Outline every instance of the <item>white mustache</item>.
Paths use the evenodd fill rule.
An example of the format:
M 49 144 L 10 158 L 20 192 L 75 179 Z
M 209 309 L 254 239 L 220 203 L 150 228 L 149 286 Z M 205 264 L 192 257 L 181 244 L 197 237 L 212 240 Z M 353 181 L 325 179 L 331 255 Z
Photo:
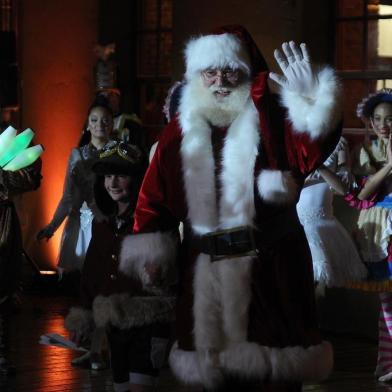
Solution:
M 216 93 L 216 92 L 219 93 L 223 93 L 232 92 L 233 89 L 229 88 L 221 87 L 218 88 L 213 86 L 210 86 L 209 88 L 211 92 Z

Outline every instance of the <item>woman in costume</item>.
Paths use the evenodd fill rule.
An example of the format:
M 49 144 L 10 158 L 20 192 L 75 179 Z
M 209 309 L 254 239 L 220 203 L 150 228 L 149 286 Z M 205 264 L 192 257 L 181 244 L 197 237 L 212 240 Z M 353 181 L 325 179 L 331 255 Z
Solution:
M 94 216 L 101 217 L 102 215 L 96 206 L 93 195 L 94 174 L 91 169 L 91 164 L 98 156 L 98 152 L 108 141 L 113 128 L 113 117 L 110 109 L 102 104 L 103 103 L 93 104 L 88 113 L 87 125 L 84 135 L 89 135 L 89 143 L 83 144 L 87 137 L 82 136 L 80 146 L 73 149 L 69 158 L 64 187 L 63 194 L 50 223 L 38 232 L 37 236 L 38 240 L 51 238 L 63 221 L 68 217 L 62 236 L 58 265 L 59 271 L 81 270 L 91 236 L 91 224 Z
M 304 184 L 297 207 L 299 218 L 304 228 L 311 252 L 313 264 L 314 278 L 321 286 L 334 287 L 341 287 L 350 282 L 361 280 L 366 277 L 367 271 L 359 256 L 355 245 L 347 232 L 334 216 L 333 211 L 333 192 L 344 196 L 348 191 L 351 183 L 350 174 L 347 168 L 347 141 L 342 137 L 334 151 L 318 170 L 309 175 Z
M 363 99 L 357 109 L 357 114 L 373 131 L 375 138 L 371 139 L 367 138 L 353 153 L 353 172 L 356 176 L 359 185 L 355 194 L 349 194 L 346 198 L 352 206 L 360 209 L 355 236 L 361 256 L 369 271 L 369 278 L 366 282 L 354 284 L 355 288 L 371 291 L 380 292 L 381 308 L 379 322 L 379 346 L 377 366 L 375 374 L 380 380 L 385 382 L 392 381 L 392 358 L 390 352 L 392 345 L 392 254 L 392 244 L 391 240 L 392 228 L 392 146 L 391 142 L 392 134 L 392 89 L 383 89 Z

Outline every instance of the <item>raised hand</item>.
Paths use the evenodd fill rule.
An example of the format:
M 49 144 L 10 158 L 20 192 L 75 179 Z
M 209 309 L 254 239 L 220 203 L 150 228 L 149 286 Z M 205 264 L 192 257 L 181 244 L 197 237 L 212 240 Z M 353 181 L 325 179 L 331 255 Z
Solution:
M 300 44 L 300 49 L 293 40 L 288 43 L 286 42 L 282 44 L 283 55 L 277 48 L 274 52 L 274 56 L 284 75 L 280 75 L 272 72 L 268 76 L 282 87 L 298 94 L 309 98 L 313 98 L 313 95 L 318 85 L 318 79 L 312 68 L 309 53 L 305 43 Z

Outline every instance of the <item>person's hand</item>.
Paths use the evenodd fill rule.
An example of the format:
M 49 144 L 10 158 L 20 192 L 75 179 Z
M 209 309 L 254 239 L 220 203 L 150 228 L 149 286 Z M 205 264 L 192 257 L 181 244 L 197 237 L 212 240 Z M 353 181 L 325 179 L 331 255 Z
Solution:
M 286 42 L 282 43 L 282 48 L 284 55 L 277 48 L 274 52 L 274 56 L 284 75 L 281 75 L 271 72 L 269 77 L 277 83 L 283 88 L 299 94 L 309 98 L 312 98 L 313 93 L 318 85 L 318 79 L 312 68 L 309 54 L 305 43 L 301 43 L 299 49 L 293 40 L 288 43 Z
M 48 225 L 42 229 L 37 233 L 36 238 L 39 241 L 46 239 L 47 241 L 53 236 L 54 232 L 54 231 L 52 227 Z
M 392 166 L 392 134 L 390 134 L 389 137 L 387 147 L 387 164 L 391 166 Z

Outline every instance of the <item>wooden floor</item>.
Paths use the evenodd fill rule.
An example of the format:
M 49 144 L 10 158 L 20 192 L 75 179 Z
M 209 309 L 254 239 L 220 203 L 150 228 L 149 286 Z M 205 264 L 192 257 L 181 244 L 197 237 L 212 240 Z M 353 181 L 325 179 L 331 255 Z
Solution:
M 89 391 L 106 392 L 112 392 L 110 370 L 98 371 L 92 371 L 85 369 L 75 368 L 70 365 L 71 359 L 78 354 L 65 349 L 40 345 L 38 341 L 41 334 L 49 332 L 65 333 L 63 326 L 64 315 L 71 302 L 70 297 L 48 296 L 34 295 L 25 296 L 21 311 L 10 318 L 10 346 L 9 358 L 16 367 L 16 374 L 12 376 L 0 376 L 0 392 L 85 392 Z M 311 392 L 349 392 L 353 391 L 372 392 L 392 392 L 392 385 L 378 383 L 373 376 L 373 371 L 376 359 L 376 345 L 373 341 L 345 336 L 327 336 L 333 342 L 335 351 L 335 369 L 330 379 L 322 384 L 305 385 L 302 391 Z M 171 374 L 169 369 L 164 369 L 159 391 L 166 392 L 183 392 L 187 391 L 200 392 L 199 388 L 187 388 L 178 385 Z

